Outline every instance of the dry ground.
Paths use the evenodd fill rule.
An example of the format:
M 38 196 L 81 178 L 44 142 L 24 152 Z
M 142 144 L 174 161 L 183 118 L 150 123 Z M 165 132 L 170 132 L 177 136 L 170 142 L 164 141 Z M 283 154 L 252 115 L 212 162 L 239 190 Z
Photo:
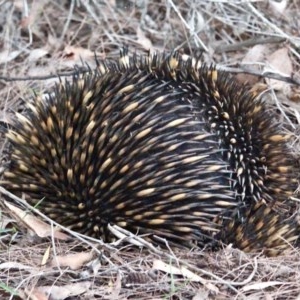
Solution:
M 204 51 L 203 60 L 208 63 L 217 63 L 220 67 L 238 74 L 236 79 L 242 82 L 246 81 L 265 92 L 265 96 L 276 104 L 288 129 L 299 135 L 299 90 L 300 2 L 296 0 L 269 1 L 155 0 L 111 0 L 29 1 L 23 0 L 9 1 L 1 0 L 0 5 L 0 120 L 2 124 L 11 122 L 11 111 L 21 110 L 25 101 L 32 98 L 34 93 L 41 94 L 51 88 L 57 80 L 56 74 L 68 74 L 74 65 L 84 67 L 86 62 L 93 68 L 95 54 L 100 58 L 118 56 L 120 46 L 127 45 L 132 49 L 144 52 L 148 50 L 170 50 L 175 48 L 188 55 L 198 53 L 200 48 Z M 143 248 L 129 244 L 105 245 L 76 236 L 66 242 L 64 236 L 43 238 L 37 235 L 46 235 L 44 227 L 35 220 L 27 219 L 25 224 L 18 219 L 19 212 L 14 212 L 2 204 L 0 246 L 0 299 L 212 299 L 300 299 L 300 267 L 299 250 L 294 250 L 281 257 L 267 258 L 258 254 L 247 255 L 229 247 L 214 253 L 199 250 L 187 251 L 162 251 L 147 244 Z M 2 162 L 6 161 L 6 143 L 2 135 L 0 146 Z

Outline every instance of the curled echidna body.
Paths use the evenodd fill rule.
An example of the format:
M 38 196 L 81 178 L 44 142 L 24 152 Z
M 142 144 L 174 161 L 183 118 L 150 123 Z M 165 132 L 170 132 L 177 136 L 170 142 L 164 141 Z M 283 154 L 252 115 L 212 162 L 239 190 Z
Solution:
M 255 245 L 246 235 L 240 234 L 233 238 L 232 230 L 247 228 L 242 224 L 256 219 L 255 211 L 270 210 L 269 214 L 277 214 L 276 207 L 284 203 L 296 188 L 292 155 L 287 143 L 288 137 L 277 123 L 274 114 L 263 101 L 255 98 L 244 86 L 240 86 L 225 73 L 206 66 L 196 67 L 200 64 L 197 59 L 182 60 L 178 53 L 128 57 L 124 49 L 119 62 L 107 61 L 100 62 L 97 71 L 74 77 L 72 81 L 63 83 L 45 100 L 37 98 L 34 104 L 29 104 L 25 115 L 16 114 L 15 126 L 6 134 L 13 147 L 10 164 L 4 174 L 3 185 L 13 192 L 23 192 L 27 194 L 27 201 L 34 205 L 41 200 L 38 208 L 57 221 L 73 229 L 92 236 L 109 238 L 107 223 L 116 224 L 137 233 L 152 233 L 183 245 L 195 240 L 201 247 L 215 237 L 231 242 L 247 250 L 264 248 L 264 244 Z M 284 239 L 290 242 L 296 238 L 296 227 L 289 222 L 290 229 L 284 232 Z M 260 240 L 270 241 L 278 233 L 267 231 Z M 261 232 L 258 227 L 254 230 L 255 234 Z M 271 248 L 275 243 L 265 244 Z M 281 224 L 268 221 L 267 224 Z

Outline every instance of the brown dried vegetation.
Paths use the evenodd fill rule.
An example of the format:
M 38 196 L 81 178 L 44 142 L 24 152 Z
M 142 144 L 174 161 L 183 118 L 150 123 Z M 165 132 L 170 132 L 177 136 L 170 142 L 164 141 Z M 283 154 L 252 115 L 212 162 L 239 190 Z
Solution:
M 265 97 L 278 108 L 279 115 L 287 130 L 298 137 L 300 120 L 299 111 L 299 39 L 300 25 L 297 13 L 300 9 L 298 0 L 270 1 L 194 1 L 190 0 L 180 1 L 171 0 L 155 1 L 138 0 L 134 1 L 115 0 L 107 1 L 25 1 L 2 1 L 0 5 L 0 94 L 0 122 L 10 124 L 13 111 L 22 111 L 24 102 L 29 101 L 34 93 L 43 96 L 43 91 L 51 89 L 58 78 L 52 74 L 70 75 L 75 64 L 81 69 L 95 66 L 94 55 L 100 58 L 118 57 L 120 46 L 125 45 L 140 51 L 177 49 L 184 54 L 194 54 L 204 49 L 203 60 L 208 63 L 216 63 L 225 70 L 239 74 L 238 81 L 250 81 L 247 74 L 251 74 L 251 83 L 257 92 L 264 91 Z M 152 245 L 135 238 L 126 246 L 117 244 L 109 245 L 75 236 L 69 239 L 53 237 L 50 226 L 49 237 L 37 237 L 32 228 L 26 236 L 26 228 L 31 228 L 16 217 L 9 219 L 10 213 L 7 207 L 2 204 L 0 247 L 0 299 L 44 299 L 51 292 L 51 299 L 264 299 L 294 299 L 300 296 L 299 278 L 300 274 L 299 249 L 275 258 L 267 258 L 258 254 L 247 254 L 228 248 L 212 253 L 198 250 L 186 251 L 156 249 Z M 0 146 L 2 162 L 7 160 L 7 143 L 2 135 Z M 130 243 L 144 245 L 142 250 Z M 299 150 L 296 140 L 294 147 L 296 154 Z M 81 262 L 74 267 L 72 261 Z M 20 296 L 13 296 L 15 291 Z

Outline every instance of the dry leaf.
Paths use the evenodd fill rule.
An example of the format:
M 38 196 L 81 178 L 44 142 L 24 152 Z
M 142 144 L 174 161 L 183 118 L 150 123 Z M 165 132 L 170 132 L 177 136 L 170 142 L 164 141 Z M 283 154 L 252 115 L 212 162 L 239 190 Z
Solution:
M 50 265 L 54 267 L 70 267 L 70 269 L 75 270 L 79 269 L 80 268 L 88 262 L 92 260 L 94 256 L 93 251 L 89 251 L 91 252 L 84 252 L 62 256 L 57 256 L 52 259 Z
M 16 58 L 21 52 L 22 51 L 14 51 L 8 50 L 4 50 L 4 51 L 0 53 L 0 64 L 9 62 Z
M 201 282 L 205 280 L 183 267 L 180 268 L 180 269 L 171 265 L 167 264 L 160 260 L 155 260 L 153 263 L 153 267 L 151 268 L 156 269 L 162 271 L 166 273 L 184 276 L 185 277 L 191 280 L 191 281 L 200 282 Z
M 286 48 L 281 48 L 270 55 L 267 60 L 269 64 L 270 67 L 266 67 L 264 71 L 265 72 L 271 71 L 272 72 L 276 72 L 284 76 L 291 76 L 292 72 L 293 72 L 293 68 L 291 60 L 288 54 L 288 49 Z M 268 84 L 274 89 L 281 91 L 282 91 L 287 95 L 291 94 L 290 93 L 290 85 L 286 82 L 273 79 L 267 79 Z
M 246 291 L 255 290 L 262 290 L 272 286 L 281 285 L 285 284 L 284 282 L 276 281 L 270 281 L 266 282 L 263 282 L 247 285 L 242 288 L 242 290 L 246 292 Z
M 288 1 L 286 0 L 280 0 L 282 1 L 274 0 L 269 0 L 269 5 L 272 11 L 277 15 L 282 15 L 285 11 L 287 7 Z
M 4 203 L 17 220 L 22 222 L 25 226 L 33 232 L 34 232 L 40 237 L 48 237 L 54 235 L 55 238 L 62 240 L 67 240 L 69 237 L 65 234 L 57 230 L 56 229 L 52 230 L 51 226 L 25 211 L 21 209 L 6 201 L 4 201 Z
M 28 61 L 31 62 L 39 60 L 40 58 L 48 54 L 49 52 L 46 50 L 42 48 L 39 48 L 31 50 L 28 58 Z
M 151 50 L 153 48 L 151 40 L 145 36 L 144 30 L 143 32 L 139 26 L 137 29 L 137 43 L 141 45 L 144 49 L 149 50 Z
M 40 291 L 36 288 L 32 288 L 34 289 L 28 289 L 30 290 L 27 289 L 24 291 L 26 296 L 28 296 L 24 299 L 35 300 L 49 300 L 49 298 L 46 293 Z
M 50 250 L 51 248 L 49 245 L 43 256 L 42 263 L 41 261 L 41 266 L 44 266 L 47 262 L 49 258 L 50 254 Z
M 264 62 L 267 51 L 268 50 L 266 45 L 257 45 L 249 49 L 242 61 L 241 65 L 248 64 L 249 64 L 249 68 L 253 69 L 254 70 L 259 70 L 259 66 L 255 64 Z M 248 74 L 238 74 L 236 77 L 239 82 L 243 83 L 247 83 L 252 85 L 258 82 L 259 78 L 256 76 Z
M 268 51 L 267 45 L 260 45 L 258 44 L 248 50 L 245 56 L 242 61 L 244 63 L 252 63 L 263 62 Z
M 27 270 L 33 270 L 35 269 L 31 267 L 17 262 L 5 262 L 1 264 L 0 265 L 0 269 L 6 270 L 10 269 Z
M 155 260 L 154 259 L 152 268 L 155 270 L 159 270 L 169 274 L 178 275 L 180 275 L 186 278 L 191 281 L 198 282 L 202 283 L 205 287 L 214 292 L 218 292 L 219 290 L 217 287 L 207 282 L 205 279 L 190 271 L 186 268 L 184 267 L 178 268 L 169 264 L 167 264 L 160 260 Z
M 54 300 L 62 300 L 73 297 L 79 296 L 88 291 L 91 285 L 91 282 L 78 282 L 80 283 L 75 283 L 63 286 L 55 286 L 51 285 L 47 286 L 42 286 L 35 288 L 35 291 L 41 292 L 41 296 L 43 294 L 48 295 L 47 300 L 49 299 Z
M 50 66 L 46 66 L 48 67 L 42 66 L 34 66 L 29 68 L 27 72 L 27 75 L 30 76 L 38 76 L 36 77 L 43 76 L 49 76 L 49 74 L 54 73 L 55 73 L 55 65 L 53 64 Z M 51 82 L 59 82 L 59 78 L 54 76 L 54 77 L 48 80 L 49 84 Z
M 198 291 L 192 299 L 193 300 L 205 300 L 210 299 L 209 295 L 209 291 L 203 288 L 199 289 Z

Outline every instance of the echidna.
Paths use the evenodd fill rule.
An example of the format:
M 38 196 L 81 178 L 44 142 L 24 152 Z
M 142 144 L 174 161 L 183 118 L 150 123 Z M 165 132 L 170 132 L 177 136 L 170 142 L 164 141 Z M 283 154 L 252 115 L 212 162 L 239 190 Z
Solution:
M 172 242 L 185 245 L 195 241 L 200 247 L 215 239 L 231 243 L 245 250 L 282 249 L 297 238 L 298 230 L 294 221 L 287 221 L 280 211 L 282 206 L 292 205 L 288 200 L 297 186 L 293 156 L 288 144 L 289 137 L 276 122 L 276 115 L 263 100 L 257 98 L 244 86 L 240 86 L 226 73 L 204 65 L 200 66 L 199 58 L 182 59 L 178 53 L 130 56 L 124 48 L 119 61 L 99 61 L 97 70 L 81 75 L 75 75 L 72 81 L 67 81 L 59 86 L 45 99 L 37 98 L 34 104 L 28 104 L 26 115 L 16 114 L 16 122 L 6 135 L 13 146 L 10 163 L 4 174 L 3 185 L 11 191 L 25 193 L 30 204 L 34 205 L 42 199 L 38 208 L 60 223 L 88 235 L 110 239 L 107 223 L 116 224 L 137 233 L 148 233 L 166 238 Z

